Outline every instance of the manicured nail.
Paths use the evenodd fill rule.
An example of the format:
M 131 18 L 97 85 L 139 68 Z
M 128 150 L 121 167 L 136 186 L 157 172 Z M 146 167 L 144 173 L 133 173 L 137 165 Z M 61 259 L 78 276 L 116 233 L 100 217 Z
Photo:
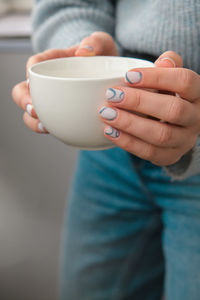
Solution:
M 110 88 L 108 90 L 107 88 L 106 95 L 107 101 L 112 102 L 121 102 L 123 100 L 124 96 L 124 92 L 118 89 Z
M 92 46 L 88 45 L 82 45 L 84 46 L 79 46 L 81 47 L 77 50 L 85 49 L 88 50 L 88 55 L 90 56 L 94 56 L 95 55 L 94 48 Z
M 105 134 L 110 136 L 114 138 L 120 137 L 119 136 L 119 131 L 110 126 L 105 129 Z
M 161 61 L 166 60 L 172 63 L 174 67 L 176 67 L 176 63 L 175 62 L 172 58 L 168 57 L 162 57 L 158 60 Z
M 80 47 L 80 49 L 83 48 L 88 49 L 90 51 L 94 51 L 94 48 L 92 46 L 88 45 L 84 45 Z
M 44 133 L 45 132 L 46 132 L 44 127 L 42 123 L 40 122 L 39 121 L 38 126 L 39 131 Z
M 125 78 L 127 82 L 132 83 L 130 84 L 139 83 L 141 81 L 142 77 L 142 76 L 141 72 L 129 71 L 127 72 L 126 73 Z
M 33 116 L 32 113 L 33 106 L 31 104 L 27 104 L 26 106 L 26 110 L 30 117 L 31 116 L 32 117 Z
M 29 88 L 30 82 L 29 78 L 27 78 L 26 82 Z
M 101 116 L 105 119 L 109 120 L 113 120 L 115 119 L 117 115 L 117 111 L 109 107 L 103 106 L 99 112 Z

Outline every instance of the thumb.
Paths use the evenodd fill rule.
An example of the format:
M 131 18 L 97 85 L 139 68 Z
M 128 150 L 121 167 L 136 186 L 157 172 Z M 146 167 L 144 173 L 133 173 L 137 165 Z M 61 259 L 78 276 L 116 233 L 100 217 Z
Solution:
M 112 36 L 105 32 L 95 32 L 88 37 L 87 37 L 82 40 L 76 52 L 75 51 L 75 56 L 86 56 L 105 55 L 114 55 L 112 56 L 118 55 L 114 40 L 113 40 Z
M 183 61 L 181 57 L 176 52 L 172 51 L 167 51 L 160 55 L 159 57 L 154 63 L 156 67 L 166 67 L 170 68 L 179 67 L 183 67 Z

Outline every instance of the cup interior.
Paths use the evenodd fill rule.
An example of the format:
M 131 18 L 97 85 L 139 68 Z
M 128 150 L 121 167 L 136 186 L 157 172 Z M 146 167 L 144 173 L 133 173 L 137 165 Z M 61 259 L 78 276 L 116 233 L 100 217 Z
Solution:
M 42 62 L 35 65 L 31 67 L 30 72 L 34 73 L 35 75 L 49 77 L 72 80 L 75 79 L 83 80 L 87 79 L 92 80 L 103 79 L 124 77 L 126 71 L 132 68 L 143 67 L 152 67 L 153 63 L 145 60 L 139 59 L 130 58 L 122 57 L 100 56 L 93 57 L 72 57 L 59 59 L 55 59 Z

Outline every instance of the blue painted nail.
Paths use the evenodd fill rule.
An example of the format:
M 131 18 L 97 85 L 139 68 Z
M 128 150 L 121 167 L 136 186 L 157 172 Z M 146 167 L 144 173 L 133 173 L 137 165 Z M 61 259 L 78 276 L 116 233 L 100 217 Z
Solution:
M 110 136 L 114 138 L 120 137 L 119 136 L 119 131 L 110 126 L 106 128 L 105 133 L 105 134 Z
M 123 100 L 124 96 L 124 92 L 119 89 L 112 88 L 108 88 L 110 89 L 107 89 L 106 94 L 107 101 L 112 102 L 121 102 Z
M 113 120 L 115 119 L 117 115 L 117 111 L 109 107 L 103 106 L 99 112 L 101 116 L 105 119 L 109 120 Z
M 127 73 L 126 71 L 125 78 L 127 82 L 132 84 L 137 83 L 139 83 L 141 81 L 142 77 L 142 76 L 141 72 L 129 71 Z

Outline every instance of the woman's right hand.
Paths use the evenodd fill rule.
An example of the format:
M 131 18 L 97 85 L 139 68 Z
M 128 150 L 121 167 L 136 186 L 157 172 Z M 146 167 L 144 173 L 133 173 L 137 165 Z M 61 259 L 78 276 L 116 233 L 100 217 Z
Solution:
M 117 49 L 114 41 L 112 37 L 108 34 L 104 32 L 95 32 L 88 37 L 84 38 L 81 43 L 70 48 L 64 49 L 50 49 L 30 57 L 27 63 L 26 68 L 26 72 L 27 80 L 19 83 L 13 88 L 12 92 L 12 96 L 14 101 L 21 109 L 25 111 L 23 115 L 23 120 L 27 127 L 33 131 L 39 133 L 48 133 L 38 118 L 33 106 L 29 90 L 28 77 L 28 70 L 32 65 L 46 60 L 58 58 L 77 56 L 90 56 L 101 55 L 114 56 L 118 55 Z

